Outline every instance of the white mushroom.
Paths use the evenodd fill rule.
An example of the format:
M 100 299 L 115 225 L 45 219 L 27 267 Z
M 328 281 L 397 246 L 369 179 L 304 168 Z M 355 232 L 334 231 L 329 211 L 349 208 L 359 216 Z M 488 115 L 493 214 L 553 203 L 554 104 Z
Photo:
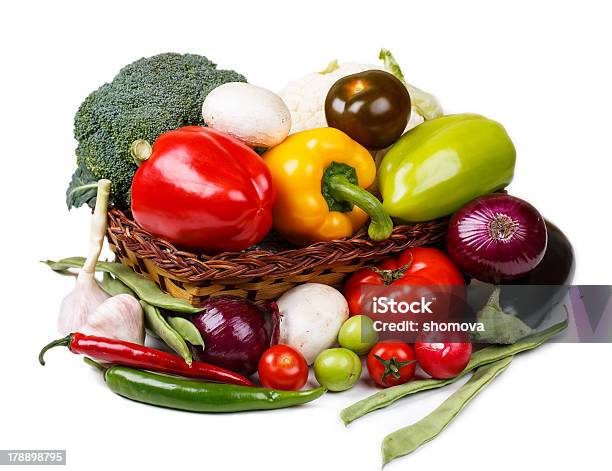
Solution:
M 273 147 L 285 139 L 291 128 L 291 115 L 283 100 L 275 93 L 267 89 L 247 83 L 237 82 L 230 82 L 217 87 L 207 95 L 203 104 L 202 113 L 204 121 L 208 126 L 237 138 L 252 147 Z
M 349 314 L 347 301 L 339 291 L 329 286 L 316 283 L 306 283 L 293 288 L 282 295 L 277 302 L 281 315 L 279 343 L 289 345 L 302 353 L 308 364 L 312 364 L 319 353 L 335 344 L 339 330 Z

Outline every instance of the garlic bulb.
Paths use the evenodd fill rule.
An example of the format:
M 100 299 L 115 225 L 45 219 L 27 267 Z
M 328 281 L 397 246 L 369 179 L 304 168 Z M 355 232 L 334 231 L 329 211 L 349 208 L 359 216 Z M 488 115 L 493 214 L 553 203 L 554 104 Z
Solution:
M 99 305 L 97 309 L 88 317 L 86 321 L 79 330 L 79 332 L 90 335 L 94 335 L 117 339 L 140 344 L 144 344 L 144 315 L 142 307 L 136 298 L 128 294 L 120 294 L 109 298 Z
M 62 302 L 60 308 L 60 313 L 58 319 L 58 331 L 63 335 L 79 331 L 82 325 L 86 323 L 89 316 L 103 303 L 111 297 L 101 288 L 96 280 L 93 276 L 84 275 L 82 270 L 77 278 L 74 290 L 65 297 Z
M 90 250 L 83 267 L 79 273 L 73 291 L 66 296 L 61 304 L 58 322 L 58 331 L 63 335 L 78 331 L 93 311 L 110 296 L 100 287 L 95 277 L 95 267 L 100 255 L 107 226 L 106 214 L 111 184 L 110 180 L 99 180 L 98 185 L 96 203 L 90 226 Z
M 104 238 L 107 228 L 107 209 L 111 183 L 109 180 L 99 180 L 95 208 L 92 216 L 90 231 L 90 250 L 87 258 L 77 278 L 73 291 L 66 296 L 60 305 L 60 312 L 57 323 L 59 332 L 63 335 L 78 332 L 86 333 L 143 344 L 144 340 L 144 316 L 143 311 L 137 299 L 127 293 L 111 297 L 102 289 L 95 277 L 95 270 L 103 245 Z

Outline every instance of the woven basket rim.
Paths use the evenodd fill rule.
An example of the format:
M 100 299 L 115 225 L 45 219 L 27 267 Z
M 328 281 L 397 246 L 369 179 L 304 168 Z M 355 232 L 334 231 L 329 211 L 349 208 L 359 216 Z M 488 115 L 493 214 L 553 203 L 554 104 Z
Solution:
M 121 210 L 113 208 L 108 211 L 108 236 L 122 243 L 139 258 L 151 261 L 162 270 L 178 280 L 194 283 L 210 280 L 230 278 L 234 279 L 279 278 L 300 274 L 319 267 L 348 263 L 356 259 L 371 259 L 393 254 L 414 246 L 434 244 L 442 239 L 447 223 L 446 219 L 420 223 L 413 225 L 400 225 L 395 227 L 390 238 L 381 242 L 370 241 L 365 230 L 349 238 L 317 243 L 304 247 L 275 251 L 258 248 L 237 252 L 225 252 L 213 255 L 200 254 L 183 250 L 164 239 L 155 236 L 144 229 Z

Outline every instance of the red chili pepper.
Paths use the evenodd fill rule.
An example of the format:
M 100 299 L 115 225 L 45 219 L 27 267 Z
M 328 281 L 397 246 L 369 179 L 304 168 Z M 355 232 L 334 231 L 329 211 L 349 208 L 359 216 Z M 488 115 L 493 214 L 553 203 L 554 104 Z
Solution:
M 269 170 L 260 157 L 251 149 L 237 139 L 210 128 L 195 126 L 188 126 L 165 133 L 159 136 L 153 145 L 151 157 L 140 165 L 133 178 L 131 207 L 134 218 L 145 229 L 178 245 L 213 252 L 230 250 L 239 251 L 259 242 L 268 232 L 272 223 L 272 209 L 276 195 Z
M 72 353 L 82 354 L 101 361 L 158 372 L 173 374 L 187 377 L 212 380 L 225 383 L 249 386 L 253 386 L 252 382 L 243 376 L 225 369 L 203 362 L 192 362 L 191 366 L 185 363 L 183 359 L 176 355 L 137 344 L 118 340 L 95 336 L 90 336 L 79 333 L 72 333 L 65 337 L 54 341 L 50 343 L 42 349 L 39 355 L 40 364 L 45 365 L 44 356 L 45 352 L 51 348 L 58 346 L 67 346 Z

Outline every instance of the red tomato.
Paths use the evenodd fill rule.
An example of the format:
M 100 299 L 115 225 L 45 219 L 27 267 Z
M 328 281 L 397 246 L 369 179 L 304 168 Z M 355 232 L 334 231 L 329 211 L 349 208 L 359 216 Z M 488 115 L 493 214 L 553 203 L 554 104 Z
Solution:
M 406 343 L 399 341 L 391 340 L 387 340 L 376 343 L 367 356 L 366 364 L 370 377 L 379 385 L 383 387 L 387 387 L 405 383 L 411 379 L 414 375 L 416 367 L 416 362 L 414 353 L 411 347 Z
M 443 379 L 454 377 L 461 373 L 464 370 L 470 359 L 472 351 L 472 345 L 469 341 L 469 337 L 467 334 L 456 339 L 465 341 L 446 341 L 442 342 L 430 341 L 417 341 L 414 346 L 416 357 L 420 366 L 424 371 L 434 378 Z
M 464 285 L 464 278 L 448 256 L 438 249 L 427 247 L 415 247 L 405 251 L 396 259 L 388 259 L 382 262 L 376 269 L 368 268 L 363 268 L 353 274 L 344 287 L 344 295 L 348 302 L 350 315 L 357 315 L 362 313 L 362 287 L 369 285 L 379 286 L 388 285 L 425 285 L 434 286 Z
M 300 352 L 286 345 L 274 345 L 264 352 L 259 361 L 258 370 L 261 383 L 268 388 L 283 390 L 297 390 L 301 388 L 306 384 L 308 377 L 308 366 L 306 361 Z

